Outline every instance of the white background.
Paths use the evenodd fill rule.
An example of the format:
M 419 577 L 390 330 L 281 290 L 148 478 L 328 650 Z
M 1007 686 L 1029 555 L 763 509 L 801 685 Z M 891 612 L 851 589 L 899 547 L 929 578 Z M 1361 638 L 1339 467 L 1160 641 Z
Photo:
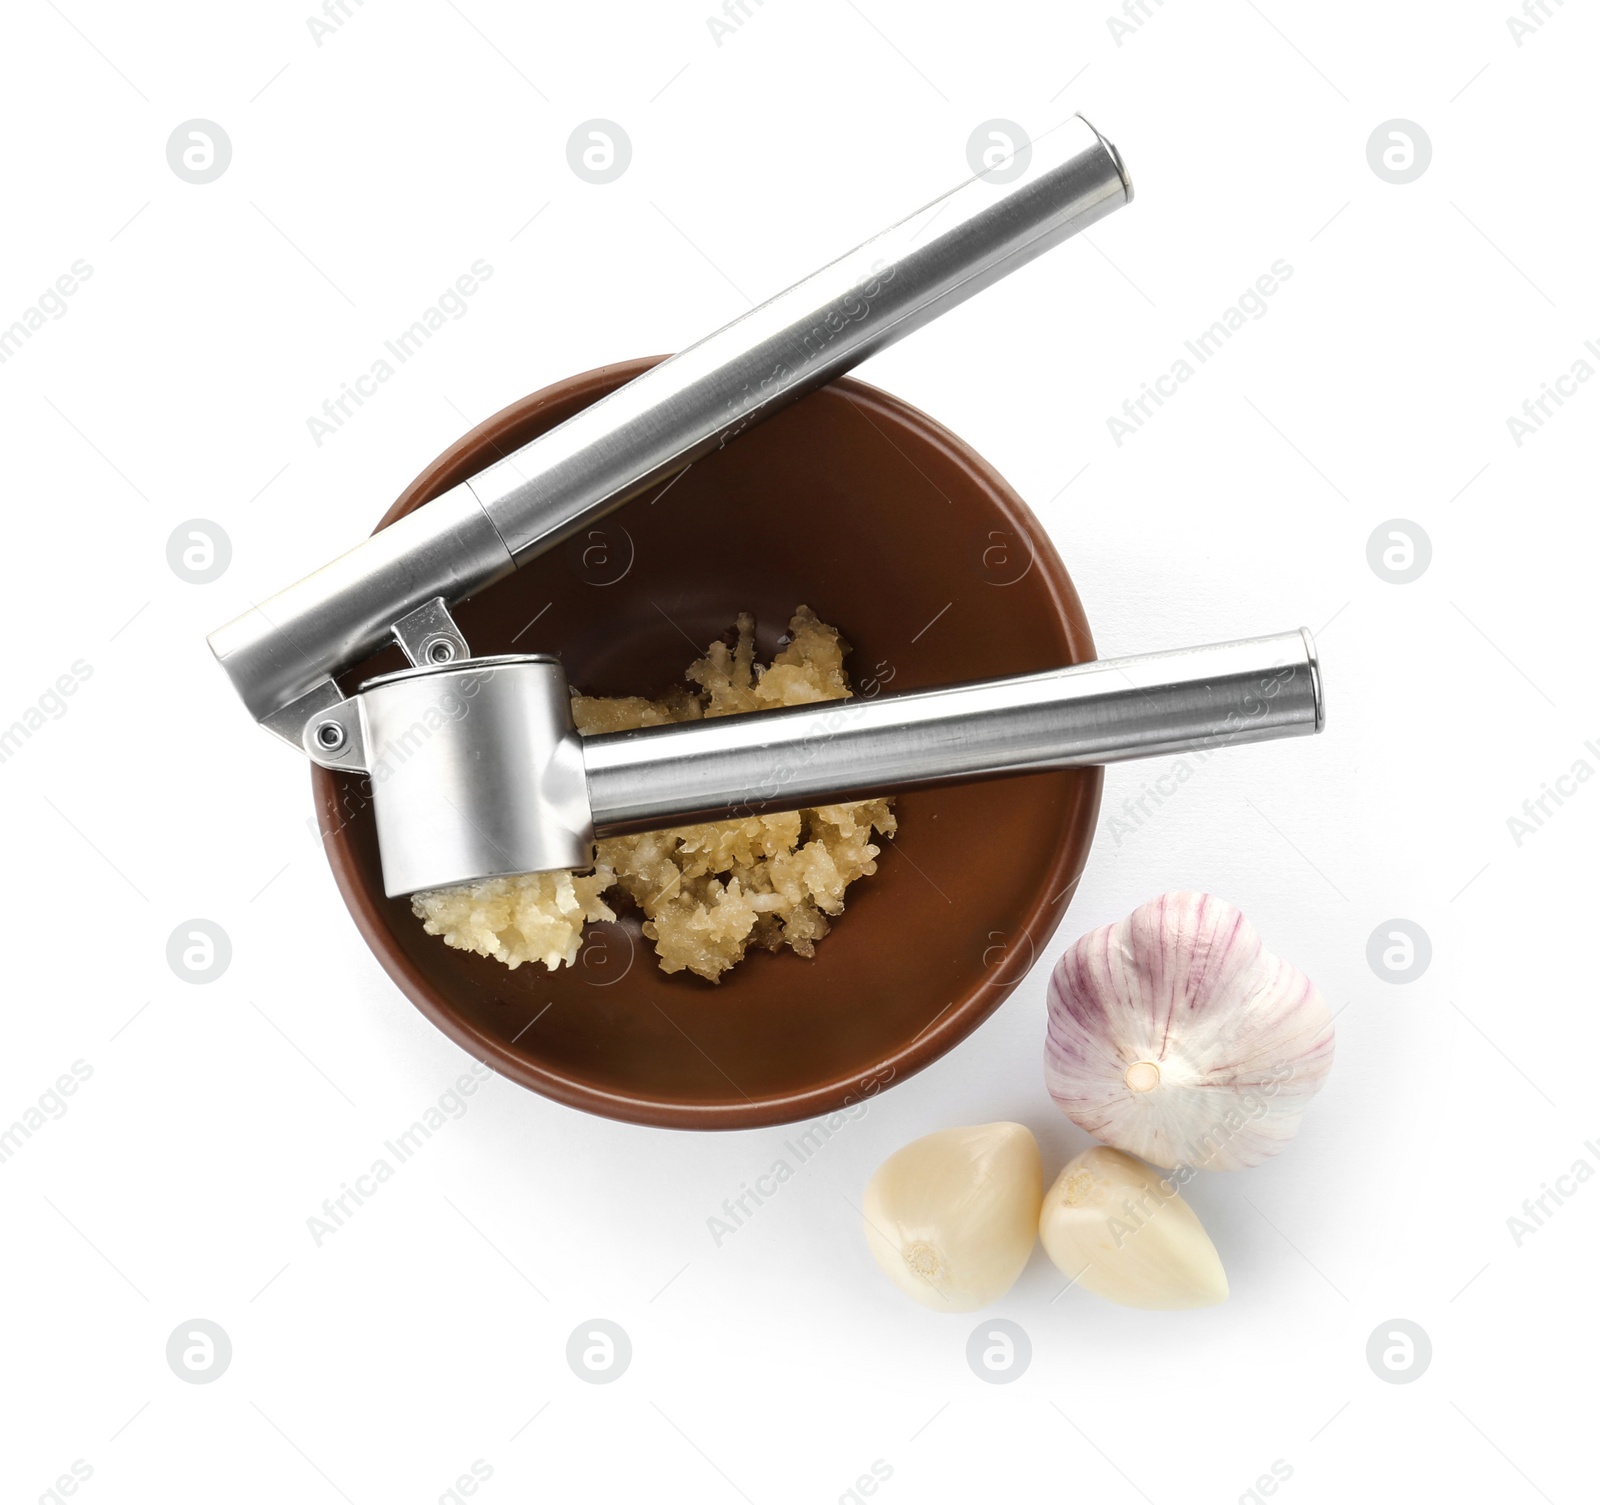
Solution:
M 82 659 L 93 677 L 0 768 L 8 936 L 0 1122 L 19 1116 L 79 1059 L 94 1075 L 0 1170 L 0 1467 L 6 1500 L 33 1501 L 81 1459 L 85 1501 L 437 1501 L 477 1459 L 494 1471 L 478 1498 L 836 1501 L 881 1460 L 880 1500 L 1236 1501 L 1281 1459 L 1283 1501 L 1592 1499 L 1594 1241 L 1600 1189 L 1590 1182 L 1518 1247 L 1506 1220 L 1581 1156 L 1596 1165 L 1593 782 L 1518 846 L 1506 821 L 1600 739 L 1592 657 L 1596 382 L 1518 447 L 1505 420 L 1600 338 L 1594 283 L 1594 10 L 1570 3 L 1516 44 L 1501 4 L 1171 0 L 1118 42 L 1097 5 L 936 8 L 906 0 L 768 0 L 717 45 L 702 0 L 530 9 L 498 0 L 370 0 L 317 46 L 298 6 L 23 0 L 7 7 L 1 324 L 82 257 L 94 273 L 0 370 L 9 614 L 0 725 Z M 305 1221 L 471 1063 L 395 992 L 355 933 L 311 835 L 306 772 L 248 720 L 208 656 L 204 633 L 359 539 L 412 474 L 470 424 L 562 374 L 687 343 L 962 178 L 973 128 L 1001 116 L 1036 133 L 1078 108 L 1118 141 L 1139 189 L 1135 205 L 870 363 L 861 373 L 953 426 L 1038 508 L 1077 581 L 1103 652 L 1130 652 L 1310 625 L 1324 649 L 1331 725 L 1320 741 L 1227 752 L 1132 835 L 1103 826 L 1055 951 L 1167 887 L 1206 887 L 1234 901 L 1338 1008 L 1339 1058 L 1296 1143 L 1266 1168 L 1203 1177 L 1191 1196 L 1231 1272 L 1233 1298 L 1200 1314 L 1132 1313 L 1071 1290 L 1041 1253 L 997 1309 L 1031 1335 L 1032 1367 L 1011 1385 L 981 1384 L 963 1356 L 974 1323 L 914 1308 L 873 1268 L 848 1201 L 900 1143 L 943 1126 L 1015 1118 L 1037 1132 L 1050 1176 L 1084 1143 L 1041 1086 L 1044 964 L 964 1046 L 875 1103 L 719 1249 L 706 1219 L 777 1155 L 787 1129 L 719 1136 L 652 1132 L 577 1115 L 500 1080 L 319 1249 Z M 456 321 L 321 448 L 305 422 L 478 257 L 495 271 Z M 1120 448 L 1105 421 L 1280 257 L 1294 268 L 1268 309 Z M 635 1357 L 616 1384 L 583 1385 L 564 1361 L 567 1334 L 594 1316 L 622 1324 Z M 232 1366 L 212 1385 L 179 1384 L 164 1360 L 168 1333 L 199 1316 L 231 1335 Z M 595 187 L 568 169 L 567 137 L 594 116 L 621 123 L 635 154 L 619 181 Z M 181 982 L 164 959 L 170 931 L 197 916 L 227 930 L 234 961 L 211 985 Z M 1368 1334 L 1395 1317 L 1424 1327 L 1434 1358 L 1413 1384 L 1383 1384 L 1365 1362 Z M 234 560 L 218 582 L 195 586 L 167 566 L 168 534 L 194 517 L 221 524 Z M 1427 173 L 1398 187 L 1368 167 L 1368 136 L 1396 116 L 1420 123 L 1434 146 Z M 167 137 L 194 116 L 226 129 L 232 165 L 203 187 L 168 168 Z M 1368 967 L 1368 936 L 1398 916 L 1431 936 L 1428 972 L 1397 986 Z M 1398 586 L 1368 566 L 1368 536 L 1397 517 L 1432 539 L 1428 571 Z M 1151 774 L 1129 764 L 1108 775 L 1106 818 Z

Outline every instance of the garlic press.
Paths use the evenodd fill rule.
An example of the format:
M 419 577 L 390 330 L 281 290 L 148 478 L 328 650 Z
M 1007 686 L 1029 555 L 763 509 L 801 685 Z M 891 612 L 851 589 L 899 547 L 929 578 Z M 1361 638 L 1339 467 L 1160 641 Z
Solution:
M 1313 733 L 1323 726 L 1322 682 L 1313 643 L 1304 631 L 907 694 L 856 699 L 580 739 L 573 727 L 565 676 L 557 660 L 541 653 L 474 658 L 450 609 L 873 354 L 1132 200 L 1132 187 L 1116 147 L 1078 115 L 678 355 L 665 361 L 211 634 L 210 647 L 256 721 L 325 768 L 370 773 L 386 893 L 395 896 L 499 875 L 590 866 L 595 837 L 866 797 L 916 787 Z M 392 640 L 411 666 L 344 692 L 335 679 Z

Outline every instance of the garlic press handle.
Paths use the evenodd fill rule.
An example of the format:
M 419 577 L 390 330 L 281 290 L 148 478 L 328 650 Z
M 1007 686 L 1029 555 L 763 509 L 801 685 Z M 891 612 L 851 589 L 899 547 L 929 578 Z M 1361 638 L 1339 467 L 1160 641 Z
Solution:
M 745 428 L 831 379 L 1126 203 L 1132 192 L 1116 149 L 1080 117 L 1074 117 L 921 210 L 381 531 L 341 557 L 210 635 L 210 647 L 253 716 L 296 747 L 312 720 L 340 698 L 331 678 L 384 646 L 396 622 L 437 596 L 448 607 L 488 586 L 625 502 L 737 437 Z
M 1324 720 L 1321 675 L 1311 634 L 1303 629 L 1268 637 L 1119 659 L 1100 660 L 1043 673 L 870 699 L 854 699 L 586 738 L 583 749 L 594 829 L 604 836 L 873 797 L 923 787 L 1218 748 L 1319 732 Z
M 581 738 L 572 726 L 565 673 L 553 657 L 520 655 L 416 666 L 372 681 L 308 726 L 303 746 L 325 767 L 369 772 L 385 888 L 390 897 L 512 874 L 589 867 L 595 838 L 784 811 L 940 785 L 1313 734 L 1324 724 L 1321 675 L 1311 637 L 1304 632 L 1091 663 L 1048 672 L 892 696 L 843 700 Z

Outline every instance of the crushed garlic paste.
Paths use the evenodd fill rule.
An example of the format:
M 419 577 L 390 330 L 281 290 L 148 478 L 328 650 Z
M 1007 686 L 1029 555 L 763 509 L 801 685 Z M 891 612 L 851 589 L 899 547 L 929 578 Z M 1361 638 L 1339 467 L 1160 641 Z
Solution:
M 874 833 L 891 838 L 897 827 L 890 800 L 882 799 L 731 820 L 601 840 L 592 873 L 555 872 L 494 879 L 418 894 L 411 901 L 426 930 L 454 947 L 497 959 L 512 969 L 536 959 L 552 970 L 575 962 L 585 923 L 617 918 L 604 895 L 618 888 L 644 913 L 643 934 L 655 944 L 663 972 L 691 971 L 713 982 L 743 958 L 751 944 L 776 952 L 786 945 L 807 958 L 843 909 L 846 887 L 877 870 Z M 755 662 L 754 617 L 740 614 L 735 647 L 717 641 L 686 672 L 687 686 L 659 698 L 573 696 L 573 720 L 584 735 L 845 698 L 852 694 L 843 661 L 850 646 L 803 605 L 789 623 L 789 641 L 767 667 Z

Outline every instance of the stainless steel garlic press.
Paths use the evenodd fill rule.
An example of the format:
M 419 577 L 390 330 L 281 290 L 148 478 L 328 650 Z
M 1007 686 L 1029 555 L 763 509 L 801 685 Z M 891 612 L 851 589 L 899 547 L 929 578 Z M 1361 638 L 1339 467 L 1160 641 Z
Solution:
M 761 421 L 1130 201 L 1133 188 L 1115 146 L 1079 116 L 1032 141 L 1026 161 L 1006 159 L 420 508 L 211 635 L 211 648 L 256 720 L 325 767 L 370 773 L 386 892 L 398 895 L 492 876 L 590 865 L 594 838 L 758 811 L 777 811 L 923 786 L 1311 733 L 1323 726 L 1321 677 L 1310 635 L 1300 632 L 904 695 L 859 699 L 578 739 L 559 662 L 541 654 L 474 658 L 449 609 Z M 412 666 L 344 693 L 334 678 L 394 640 Z

